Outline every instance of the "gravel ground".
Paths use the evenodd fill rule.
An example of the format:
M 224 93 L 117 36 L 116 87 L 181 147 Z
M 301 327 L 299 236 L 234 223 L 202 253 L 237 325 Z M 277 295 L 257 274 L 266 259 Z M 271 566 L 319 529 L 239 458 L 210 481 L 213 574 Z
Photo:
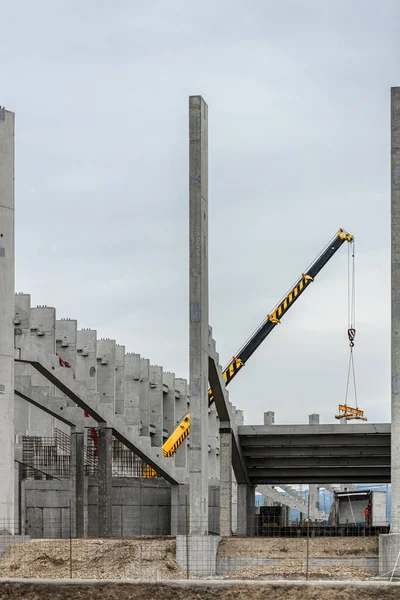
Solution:
M 74 599 L 91 600 L 196 600 L 248 600 L 249 596 L 253 600 L 318 600 L 399 600 L 400 594 L 399 588 L 391 588 L 387 587 L 364 589 L 348 587 L 344 589 L 330 589 L 318 587 L 308 588 L 295 586 L 291 587 L 282 587 L 272 584 L 268 587 L 254 586 L 250 587 L 234 585 L 228 589 L 196 588 L 181 588 L 172 586 L 145 584 L 136 587 L 121 585 L 105 584 L 94 587 L 80 586 L 69 587 L 52 585 L 45 588 L 28 584 L 0 584 L 0 600 L 16 600 L 22 598 L 26 600 L 70 600 Z
M 100 579 L 113 578 L 155 580 L 160 579 L 167 580 L 185 578 L 186 574 L 175 561 L 176 547 L 175 538 L 135 538 L 137 539 L 97 540 L 72 540 L 72 577 L 77 578 Z M 45 540 L 39 539 L 10 546 L 0 559 L 0 577 L 27 578 L 69 578 L 71 574 L 70 567 L 70 540 Z
M 301 560 L 286 559 L 276 565 L 259 565 L 243 568 L 229 573 L 229 575 L 224 576 L 224 579 L 263 580 L 301 580 L 306 578 L 306 564 Z M 337 563 L 328 566 L 310 569 L 308 575 L 310 580 L 368 580 L 374 575 L 369 569 Z
M 69 540 L 44 540 L 40 539 L 11 545 L 0 558 L 0 577 L 25 578 L 67 578 L 110 579 L 169 580 L 186 579 L 186 572 L 176 563 L 176 547 L 175 538 L 145 537 L 139 538 L 108 540 L 91 539 L 83 540 L 72 540 L 72 548 Z M 302 539 L 246 538 L 223 539 L 219 546 L 218 555 L 224 557 L 233 557 L 280 558 L 281 562 L 275 565 L 257 565 L 246 567 L 228 574 L 222 579 L 305 579 L 306 541 Z M 373 538 L 328 538 L 310 540 L 310 557 L 360 557 L 377 555 L 377 540 Z M 310 579 L 331 580 L 357 580 L 368 579 L 373 575 L 368 569 L 342 564 L 331 565 L 309 570 Z M 72 550 L 72 573 L 70 556 Z
M 223 538 L 219 545 L 218 552 L 218 557 L 285 558 L 305 558 L 307 540 L 303 538 L 268 538 L 264 537 L 250 538 L 232 538 Z M 309 540 L 310 557 L 374 557 L 378 556 L 378 537 L 333 537 L 331 538 L 313 538 Z

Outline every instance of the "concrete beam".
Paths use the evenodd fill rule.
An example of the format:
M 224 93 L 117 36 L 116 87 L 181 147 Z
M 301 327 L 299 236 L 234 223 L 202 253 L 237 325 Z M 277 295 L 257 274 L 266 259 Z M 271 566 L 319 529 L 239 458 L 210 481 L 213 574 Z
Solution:
M 245 460 L 242 451 L 236 425 L 233 420 L 229 406 L 226 401 L 224 392 L 225 386 L 224 381 L 220 373 L 214 357 L 209 356 L 209 382 L 213 391 L 214 399 L 220 421 L 220 435 L 227 433 L 232 434 L 232 465 L 237 483 L 249 484 L 249 479 Z
M 82 410 L 80 416 L 77 411 L 80 410 L 75 407 L 69 407 L 64 397 L 54 397 L 44 393 L 41 389 L 31 385 L 28 381 L 31 378 L 21 377 L 15 377 L 15 394 L 19 397 L 53 417 L 68 426 L 81 430 L 86 427 L 97 427 L 97 421 L 91 418 L 85 418 Z

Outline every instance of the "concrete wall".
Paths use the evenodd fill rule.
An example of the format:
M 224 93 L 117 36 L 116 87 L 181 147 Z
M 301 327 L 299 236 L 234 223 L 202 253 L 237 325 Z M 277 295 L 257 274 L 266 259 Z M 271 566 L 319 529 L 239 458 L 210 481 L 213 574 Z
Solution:
M 170 520 L 171 490 L 170 485 L 162 479 L 146 480 L 141 480 L 130 478 L 113 478 L 112 499 L 113 523 L 113 537 L 123 537 L 137 535 L 169 535 L 171 526 Z M 69 480 L 36 481 L 32 480 L 25 480 L 21 486 L 21 499 L 24 528 L 23 533 L 33 538 L 65 538 L 70 536 L 70 503 L 71 493 Z M 89 479 L 88 495 L 88 535 L 95 538 L 98 534 L 98 508 L 97 501 L 98 497 L 97 480 L 93 478 Z
M 152 479 L 120 478 L 114 477 L 112 483 L 112 533 L 113 537 L 126 537 L 138 535 L 171 535 L 171 486 L 161 478 Z M 70 505 L 71 493 L 69 480 L 58 480 L 44 481 L 26 480 L 21 483 L 21 497 L 22 533 L 34 538 L 65 538 L 70 536 Z M 97 479 L 90 478 L 88 484 L 88 537 L 98 537 L 98 494 Z M 209 532 L 219 534 L 219 487 L 214 485 L 209 487 Z

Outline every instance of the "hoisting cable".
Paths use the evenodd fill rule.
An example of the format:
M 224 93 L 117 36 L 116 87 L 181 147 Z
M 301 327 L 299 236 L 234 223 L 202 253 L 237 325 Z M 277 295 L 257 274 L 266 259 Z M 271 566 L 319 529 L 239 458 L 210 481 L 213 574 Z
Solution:
M 349 390 L 350 380 L 352 377 L 355 403 L 355 408 L 358 408 L 356 383 L 354 359 L 353 348 L 354 350 L 354 342 L 356 333 L 355 322 L 355 242 L 353 241 L 348 247 L 348 335 L 350 350 L 349 362 L 346 387 L 345 402 L 345 406 L 347 406 L 347 402 Z

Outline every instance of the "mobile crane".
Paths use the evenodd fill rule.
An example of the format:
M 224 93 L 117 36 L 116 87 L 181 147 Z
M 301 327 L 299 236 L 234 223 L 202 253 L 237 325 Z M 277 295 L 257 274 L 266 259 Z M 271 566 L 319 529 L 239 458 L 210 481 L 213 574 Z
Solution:
M 226 386 L 234 378 L 265 339 L 272 331 L 295 302 L 301 295 L 331 258 L 345 242 L 353 243 L 354 239 L 352 235 L 340 228 L 336 235 L 322 251 L 285 296 L 277 305 L 235 355 L 222 373 Z M 174 454 L 188 436 L 190 432 L 190 412 L 188 412 L 173 431 L 163 446 L 163 457 L 170 457 Z M 157 474 L 151 467 L 146 466 L 143 471 L 143 477 L 153 477 Z M 209 387 L 208 394 L 209 405 L 214 402 L 213 390 Z

